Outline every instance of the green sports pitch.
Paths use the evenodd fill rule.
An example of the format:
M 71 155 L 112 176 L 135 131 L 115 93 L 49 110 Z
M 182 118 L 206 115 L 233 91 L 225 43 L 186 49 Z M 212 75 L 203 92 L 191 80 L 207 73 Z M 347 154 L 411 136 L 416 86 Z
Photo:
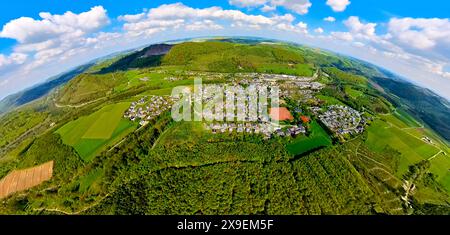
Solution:
M 300 155 L 316 149 L 328 146 L 331 146 L 332 142 L 331 138 L 328 135 L 324 129 L 314 120 L 311 124 L 311 133 L 309 137 L 304 136 L 300 136 L 295 139 L 290 143 L 285 146 L 288 152 L 294 155 Z

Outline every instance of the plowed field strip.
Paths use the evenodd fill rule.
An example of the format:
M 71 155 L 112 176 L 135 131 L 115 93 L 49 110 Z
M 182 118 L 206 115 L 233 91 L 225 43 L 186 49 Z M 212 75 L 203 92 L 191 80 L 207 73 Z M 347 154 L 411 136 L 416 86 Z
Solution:
M 21 170 L 15 170 L 11 172 L 0 181 L 0 199 L 8 196 L 16 192 L 23 191 L 38 185 L 45 181 L 51 179 L 53 171 L 53 161 L 51 161 L 35 167 Z

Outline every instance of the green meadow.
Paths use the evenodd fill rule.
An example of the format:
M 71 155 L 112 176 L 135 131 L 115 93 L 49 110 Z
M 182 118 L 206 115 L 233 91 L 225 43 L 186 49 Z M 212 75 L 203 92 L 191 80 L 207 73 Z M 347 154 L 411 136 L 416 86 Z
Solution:
M 335 98 L 330 96 L 320 95 L 316 95 L 316 97 L 320 99 L 321 100 L 322 100 L 328 105 L 345 105 L 342 102 Z
M 410 127 L 418 127 L 423 126 L 418 122 L 405 111 L 402 109 L 398 109 L 394 112 L 394 116 L 401 120 L 402 121 Z
M 97 168 L 97 169 L 92 170 L 88 173 L 80 178 L 78 182 L 79 182 L 79 192 L 83 193 L 87 192 L 91 189 L 95 188 L 96 184 L 96 181 L 101 178 L 104 174 L 104 170 L 103 172 L 102 170 Z
M 346 93 L 351 97 L 355 99 L 356 99 L 364 94 L 363 92 L 352 88 L 352 87 L 347 85 L 344 89 L 345 89 L 345 93 Z
M 440 151 L 438 148 L 426 143 L 419 138 L 408 133 L 395 126 L 389 124 L 380 120 L 375 120 L 368 129 L 368 137 L 366 143 L 369 148 L 370 149 L 376 152 L 383 152 L 387 145 L 400 152 L 401 156 L 398 160 L 399 163 L 397 171 L 397 176 L 401 177 L 408 169 L 409 166 L 424 160 L 428 159 Z
M 129 107 L 130 103 L 120 103 L 112 106 L 108 106 L 104 109 L 96 120 L 85 133 L 82 138 L 87 139 L 109 139 L 118 125 L 125 110 Z
M 430 170 L 437 175 L 437 180 L 449 193 L 450 191 L 450 156 L 447 154 L 445 155 L 441 153 L 430 161 L 431 162 L 431 166 Z
M 105 146 L 110 145 L 118 141 L 130 132 L 136 128 L 136 124 L 122 118 L 123 113 L 129 106 L 130 102 L 124 102 L 106 106 L 88 116 L 82 117 L 74 121 L 68 123 L 56 131 L 56 133 L 60 134 L 64 143 L 73 147 L 84 161 L 89 161 L 98 153 L 103 150 Z
M 401 129 L 407 128 L 409 127 L 406 123 L 402 121 L 393 114 L 387 114 L 382 116 L 382 119 L 392 124 Z

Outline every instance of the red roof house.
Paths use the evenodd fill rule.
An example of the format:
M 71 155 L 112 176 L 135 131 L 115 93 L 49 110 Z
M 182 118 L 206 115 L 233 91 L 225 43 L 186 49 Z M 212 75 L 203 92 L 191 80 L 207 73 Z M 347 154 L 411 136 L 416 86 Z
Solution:
M 303 123 L 308 123 L 310 120 L 310 118 L 306 116 L 302 116 L 300 117 Z
M 269 114 L 272 120 L 279 121 L 293 120 L 294 118 L 286 107 L 278 107 L 276 108 L 270 108 L 270 114 Z

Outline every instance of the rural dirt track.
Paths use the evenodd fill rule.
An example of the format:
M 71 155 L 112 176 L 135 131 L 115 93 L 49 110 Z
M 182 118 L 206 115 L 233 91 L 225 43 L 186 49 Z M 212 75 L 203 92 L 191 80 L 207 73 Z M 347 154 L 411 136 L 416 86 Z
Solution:
M 53 167 L 54 163 L 55 162 L 51 161 L 35 167 L 21 170 L 15 170 L 11 172 L 0 181 L 0 199 L 8 196 L 13 193 L 29 189 L 40 184 L 45 181 L 51 179 L 53 172 Z
M 64 105 L 56 103 L 56 100 L 54 103 L 57 108 L 62 108 L 66 107 L 75 108 L 79 108 L 89 104 L 91 104 L 101 100 L 106 99 L 106 97 L 102 97 L 100 98 L 86 102 L 80 104 L 74 105 L 69 105 L 71 104 L 65 105 Z

